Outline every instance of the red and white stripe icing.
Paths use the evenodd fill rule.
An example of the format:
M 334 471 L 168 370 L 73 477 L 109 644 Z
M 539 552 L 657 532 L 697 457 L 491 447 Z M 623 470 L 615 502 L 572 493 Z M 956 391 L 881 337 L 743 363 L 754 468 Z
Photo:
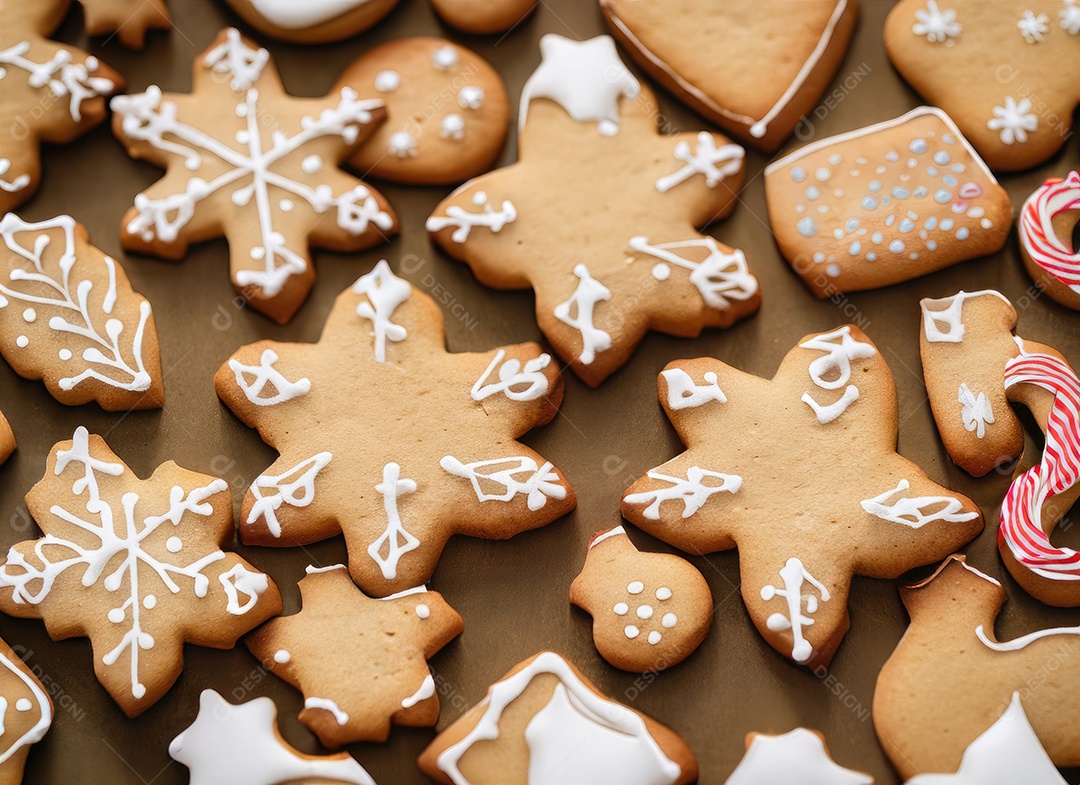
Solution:
M 1052 224 L 1054 217 L 1069 210 L 1080 210 L 1080 172 L 1072 171 L 1065 179 L 1052 179 L 1036 190 L 1023 206 L 1019 223 L 1020 239 L 1027 253 L 1036 264 L 1080 294 L 1080 248 L 1075 252 L 1055 234 Z
M 1017 384 L 1032 384 L 1054 393 L 1055 397 L 1047 422 L 1045 445 L 1041 461 L 1017 478 L 1010 487 L 1001 508 L 999 544 L 1007 545 L 1018 562 L 1042 577 L 1059 580 L 1080 580 L 1080 552 L 1071 549 L 1054 547 L 1041 525 L 1043 506 L 1054 496 L 1067 490 L 1080 481 L 1080 380 L 1072 369 L 1059 358 L 1043 353 L 1027 353 L 1019 340 L 1021 354 L 1006 363 L 1005 389 Z

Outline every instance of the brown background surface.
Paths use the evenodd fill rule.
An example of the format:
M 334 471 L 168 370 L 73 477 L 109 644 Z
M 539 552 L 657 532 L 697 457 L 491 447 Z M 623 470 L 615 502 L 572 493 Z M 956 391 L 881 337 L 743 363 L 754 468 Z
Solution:
M 693 341 L 650 335 L 627 366 L 594 392 L 568 374 L 565 406 L 556 421 L 525 439 L 564 471 L 581 499 L 574 515 L 505 543 L 452 540 L 431 583 L 463 614 L 467 630 L 433 661 L 443 701 L 442 726 L 482 698 L 487 686 L 520 660 L 547 647 L 567 654 L 604 690 L 636 707 L 679 730 L 700 758 L 703 784 L 722 784 L 742 755 L 745 732 L 782 732 L 801 725 L 822 730 L 841 764 L 871 772 L 884 785 L 897 781 L 874 735 L 870 709 L 877 672 L 903 633 L 907 620 L 894 583 L 856 579 L 851 598 L 852 627 L 825 679 L 796 667 L 770 649 L 754 630 L 737 592 L 739 573 L 735 552 L 694 559 L 712 587 L 717 608 L 714 628 L 700 649 L 681 665 L 648 683 L 606 666 L 592 647 L 589 618 L 568 605 L 566 594 L 593 532 L 617 524 L 620 493 L 631 481 L 681 450 L 655 399 L 655 375 L 669 360 L 710 354 L 755 374 L 770 377 L 789 348 L 804 334 L 856 320 L 873 338 L 897 377 L 901 419 L 899 450 L 938 480 L 979 501 L 990 526 L 968 550 L 972 564 L 1002 580 L 1010 595 L 997 632 L 1006 639 L 1041 627 L 1080 624 L 1080 610 L 1051 610 L 1021 592 L 1004 570 L 995 549 L 996 510 L 1010 479 L 1008 471 L 975 481 L 949 462 L 936 435 L 921 378 L 918 353 L 919 297 L 949 295 L 961 288 L 997 288 L 1017 303 L 1023 336 L 1059 347 L 1075 366 L 1080 365 L 1080 317 L 1044 298 L 1032 298 L 1013 235 L 1003 252 L 900 286 L 853 295 L 839 304 L 815 301 L 779 256 L 768 230 L 761 173 L 767 158 L 751 151 L 742 205 L 712 232 L 725 243 L 744 249 L 765 296 L 760 313 L 725 332 L 714 330 Z M 258 339 L 315 340 L 335 295 L 382 258 L 444 304 L 451 350 L 481 350 L 512 341 L 539 340 L 530 292 L 497 293 L 479 286 L 467 268 L 434 251 L 423 229 L 423 221 L 447 189 L 409 189 L 379 184 L 401 216 L 402 233 L 392 244 L 361 255 L 318 254 L 316 289 L 293 321 L 284 328 L 234 305 L 224 240 L 197 247 L 179 264 L 124 255 L 118 243 L 119 220 L 137 192 L 159 178 L 159 170 L 130 160 L 105 126 L 73 146 L 46 150 L 42 191 L 18 212 L 34 221 L 69 212 L 88 227 L 96 245 L 123 261 L 134 287 L 152 301 L 160 333 L 167 402 L 164 411 L 109 416 L 93 405 L 69 409 L 52 400 L 40 383 L 21 380 L 1 362 L 2 406 L 19 438 L 20 447 L 0 477 L 0 548 L 38 534 L 26 514 L 22 496 L 41 475 L 49 448 L 82 424 L 103 435 L 141 477 L 168 459 L 230 481 L 237 506 L 250 481 L 272 462 L 274 453 L 218 403 L 212 384 L 213 371 L 238 347 Z M 30 754 L 26 783 L 187 783 L 187 770 L 169 760 L 166 744 L 193 719 L 200 690 L 212 686 L 234 702 L 268 694 L 279 704 L 283 735 L 303 750 L 316 751 L 315 739 L 296 719 L 302 695 L 262 670 L 246 649 L 215 651 L 188 647 L 185 673 L 167 696 L 136 721 L 127 720 L 94 679 L 88 641 L 50 642 L 40 622 L 2 618 L 0 632 L 46 678 L 58 707 L 52 731 Z M 384 23 L 353 41 L 311 49 L 268 42 L 289 90 L 303 96 L 324 95 L 346 64 L 378 43 L 411 34 L 447 34 L 489 58 L 507 79 L 514 101 L 539 59 L 537 39 L 548 31 L 583 39 L 605 31 L 596 3 L 585 0 L 547 0 L 532 18 L 501 40 L 464 37 L 440 26 L 426 0 L 405 0 Z M 176 30 L 151 35 L 145 53 L 128 52 L 114 41 L 86 42 L 76 7 L 57 37 L 86 48 L 125 74 L 133 92 L 153 83 L 181 93 L 190 89 L 192 61 L 234 17 L 214 0 L 171 0 Z M 840 101 L 814 120 L 816 138 L 896 116 L 920 102 L 885 60 L 880 32 L 891 1 L 865 0 L 855 42 L 834 83 Z M 396 729 L 387 745 L 359 745 L 350 749 L 382 785 L 424 783 L 413 762 L 433 734 L 430 730 Z M 298 609 L 297 582 L 307 564 L 343 561 L 345 545 L 340 538 L 303 550 L 238 548 L 243 555 L 278 581 L 289 612 Z M 1038 170 L 1004 178 L 1016 208 L 1047 177 L 1078 166 L 1077 142 L 1072 138 L 1063 153 Z M 677 130 L 696 130 L 705 124 L 660 91 L 664 121 Z M 853 466 L 809 468 L 826 488 L 860 469 Z M 1080 545 L 1076 528 L 1055 535 L 1055 542 Z M 660 550 L 664 546 L 635 531 L 639 546 Z M 501 161 L 516 156 L 512 138 Z

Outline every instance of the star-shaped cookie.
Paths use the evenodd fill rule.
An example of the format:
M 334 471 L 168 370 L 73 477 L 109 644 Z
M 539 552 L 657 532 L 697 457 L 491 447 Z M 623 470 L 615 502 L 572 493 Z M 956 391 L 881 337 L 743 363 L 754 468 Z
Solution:
M 450 354 L 445 349 L 442 313 L 432 299 L 392 273 L 385 260 L 337 298 L 318 344 L 285 344 L 263 341 L 240 349 L 216 374 L 217 393 L 236 415 L 282 455 L 251 487 L 243 502 L 240 535 L 245 544 L 297 546 L 345 533 L 351 576 L 369 596 L 382 596 L 423 584 L 430 578 L 446 541 L 454 534 L 500 539 L 547 524 L 575 507 L 575 498 L 560 471 L 515 439 L 555 416 L 564 388 L 556 363 L 535 344 L 509 346 L 478 354 Z
M 114 33 L 121 43 L 130 48 L 140 50 L 144 47 L 147 30 L 152 29 L 168 30 L 173 25 L 163 0 L 81 0 L 85 10 L 85 24 L 87 33 L 91 36 L 96 36 Z
M 33 196 L 41 177 L 40 143 L 69 143 L 102 122 L 106 112 L 105 96 L 124 87 L 122 77 L 90 55 L 45 38 L 61 24 L 69 6 L 68 0 L 0 0 L 0 105 L 3 109 L 3 120 L 0 124 L 0 217 Z
M 0 639 L 0 738 L 0 785 L 19 785 L 22 781 L 24 767 L 30 750 L 30 746 L 42 740 L 52 724 L 54 712 L 51 700 L 44 686 L 31 670 L 8 644 Z
M 547 34 L 541 41 L 542 62 L 521 93 L 520 162 L 467 182 L 439 205 L 426 224 L 434 239 L 448 254 L 469 264 L 480 282 L 501 289 L 534 288 L 539 326 L 556 350 L 585 382 L 595 387 L 625 363 L 648 329 L 691 338 L 708 326 L 727 326 L 758 309 L 758 285 L 741 253 L 698 233 L 695 229 L 729 214 L 743 178 L 743 149 L 712 133 L 657 135 L 654 96 L 632 76 L 619 59 L 610 36 L 579 42 Z
M 344 564 L 323 568 L 310 568 L 299 584 L 304 603 L 300 613 L 273 619 L 246 639 L 248 647 L 270 671 L 297 687 L 306 695 L 300 718 L 330 749 L 358 741 L 386 741 L 392 724 L 407 726 L 434 726 L 440 713 L 434 678 L 425 662 L 461 632 L 464 626 L 460 615 L 438 594 L 422 586 L 381 599 L 368 598 L 353 583 Z
M 113 130 L 132 156 L 166 168 L 166 176 L 138 196 L 122 222 L 122 242 L 127 249 L 174 259 L 182 258 L 190 244 L 224 236 L 229 241 L 233 285 L 252 306 L 280 322 L 287 322 L 305 299 L 315 280 L 310 247 L 339 251 L 359 251 L 383 241 L 397 230 L 397 220 L 382 196 L 338 167 L 386 116 L 382 101 L 361 99 L 348 87 L 325 99 L 297 99 L 286 94 L 268 52 L 228 28 L 196 62 L 192 95 L 164 94 L 156 85 L 139 94 L 119 96 L 110 103 L 114 111 Z
M 71 440 L 57 444 L 49 455 L 45 477 L 26 494 L 27 507 L 45 536 L 13 545 L 0 568 L 0 609 L 13 616 L 44 619 L 51 638 L 89 637 L 93 648 L 94 668 L 99 680 L 128 716 L 136 716 L 159 700 L 181 674 L 184 642 L 216 648 L 231 648 L 238 637 L 281 611 L 281 598 L 273 581 L 236 555 L 221 550 L 234 536 L 231 499 L 227 482 L 183 469 L 170 462 L 159 467 L 148 481 L 137 478 L 100 438 L 80 426 Z
M 848 324 L 834 331 L 806 336 L 786 356 L 773 380 L 758 378 L 710 358 L 673 362 L 661 374 L 657 383 L 661 404 L 688 450 L 633 484 L 623 498 L 623 515 L 648 532 L 688 552 L 700 554 L 739 548 L 742 594 L 752 620 L 770 645 L 796 662 L 812 667 L 828 664 L 849 625 L 847 601 L 852 575 L 892 579 L 912 568 L 938 560 L 973 538 L 983 526 L 977 505 L 930 480 L 918 466 L 896 453 L 898 422 L 896 392 L 888 366 L 866 334 Z
M 797 728 L 783 735 L 749 734 L 746 741 L 747 749 L 745 756 L 724 785 L 793 785 L 798 782 L 807 785 L 873 785 L 874 779 L 867 774 L 844 768 L 833 761 L 823 737 L 819 733 L 803 728 Z

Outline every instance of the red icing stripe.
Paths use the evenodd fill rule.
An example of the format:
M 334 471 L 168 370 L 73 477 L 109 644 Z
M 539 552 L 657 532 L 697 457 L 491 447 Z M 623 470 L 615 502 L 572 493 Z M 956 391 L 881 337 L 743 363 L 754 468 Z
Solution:
M 1080 210 L 1080 172 L 1074 171 L 1062 180 L 1054 179 L 1046 181 L 1024 204 L 1018 225 L 1021 242 L 1028 254 L 1037 265 L 1046 270 L 1067 286 L 1080 287 L 1080 249 L 1074 252 L 1054 232 L 1051 222 L 1056 215 L 1072 210 Z
M 1080 552 L 1070 549 L 1053 547 L 1041 524 L 1043 507 L 1052 497 L 1069 489 L 1080 481 L 1080 381 L 1074 371 L 1059 358 L 1044 353 L 1025 353 L 1021 345 L 1021 354 L 1006 363 L 1005 388 L 1021 383 L 1034 384 L 1055 394 L 1055 398 L 1047 421 L 1046 440 L 1041 462 L 1018 477 L 1010 487 L 1001 508 L 999 543 L 1007 545 L 1018 561 L 1042 577 L 1061 580 L 1080 580 Z

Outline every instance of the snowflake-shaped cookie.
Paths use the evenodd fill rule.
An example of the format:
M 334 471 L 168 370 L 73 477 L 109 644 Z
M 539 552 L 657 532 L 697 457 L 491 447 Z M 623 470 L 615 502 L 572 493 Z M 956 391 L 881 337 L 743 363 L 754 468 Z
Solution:
M 611 38 L 603 36 L 582 43 L 549 34 L 541 40 L 542 63 L 526 84 L 521 99 L 520 162 L 472 180 L 443 201 L 426 223 L 434 238 L 452 256 L 467 262 L 482 282 L 497 288 L 534 288 L 539 325 L 557 351 L 589 385 L 596 386 L 625 362 L 649 328 L 691 338 L 707 326 L 727 326 L 759 307 L 758 285 L 742 254 L 695 232 L 695 228 L 730 213 L 742 180 L 744 151 L 720 136 L 705 132 L 664 137 L 657 135 L 653 97 L 620 62 Z
M 281 344 L 264 341 L 240 349 L 216 374 L 218 396 L 282 456 L 252 485 L 244 501 L 240 529 L 245 544 L 300 546 L 344 532 L 352 577 L 369 596 L 381 596 L 425 583 L 432 573 L 446 540 L 455 533 L 499 539 L 547 524 L 573 508 L 576 501 L 560 472 L 535 452 L 514 440 L 532 428 L 551 421 L 562 398 L 563 384 L 556 363 L 535 344 L 510 346 L 479 354 L 450 354 L 445 351 L 442 315 L 433 300 L 393 274 L 384 261 L 338 297 L 318 344 Z
M 797 662 L 812 667 L 828 663 L 849 626 L 847 600 L 852 574 L 889 579 L 951 553 L 982 530 L 981 514 L 974 503 L 931 481 L 916 465 L 896 453 L 897 403 L 891 372 L 875 347 L 859 329 L 849 325 L 830 332 L 807 336 L 788 353 L 775 377 L 766 381 L 709 358 L 670 363 L 658 380 L 660 401 L 688 450 L 636 482 L 623 499 L 623 515 L 643 529 L 692 554 L 739 548 L 743 598 L 754 623 L 770 645 Z
M 386 741 L 392 724 L 417 727 L 434 726 L 440 714 L 434 678 L 425 661 L 463 631 L 461 616 L 437 593 L 420 586 L 379 600 L 367 597 L 353 583 L 344 564 L 322 568 L 309 567 L 300 585 L 304 606 L 299 613 L 274 619 L 247 638 L 247 645 L 269 670 L 303 691 L 306 700 L 299 719 L 318 735 L 323 745 L 333 748 L 359 741 Z M 341 668 L 348 668 L 349 679 L 341 679 Z M 359 648 L 364 656 L 355 657 Z
M 68 6 L 67 0 L 35 0 L 31 2 L 9 0 L 0 4 L 0 105 L 3 109 L 3 120 L 0 124 L 0 216 L 32 197 L 41 177 L 40 142 L 67 143 L 86 133 L 105 119 L 105 96 L 124 87 L 119 74 L 85 53 L 45 38 L 60 25 Z
M 241 635 L 282 610 L 280 596 L 272 581 L 239 557 L 220 548 L 233 537 L 231 502 L 227 483 L 165 463 L 148 481 L 137 478 L 99 437 L 80 426 L 71 441 L 57 443 L 49 457 L 45 476 L 27 495 L 27 507 L 45 536 L 12 546 L 0 568 L 0 610 L 18 617 L 42 618 L 54 640 L 83 635 L 92 641 L 96 676 L 128 716 L 136 716 L 159 700 L 180 675 L 184 642 L 229 649 Z
M 97 36 L 112 33 L 127 47 L 141 50 L 144 46 L 147 29 L 168 30 L 173 25 L 163 0 L 80 0 L 85 9 L 85 24 L 88 35 Z
M 196 61 L 193 95 L 164 94 L 155 86 L 142 93 L 114 98 L 114 131 L 135 158 L 145 158 L 167 169 L 166 176 L 137 197 L 121 224 L 124 247 L 169 258 L 182 258 L 189 244 L 224 235 L 230 241 L 232 282 L 251 305 L 282 323 L 288 320 L 305 299 L 314 281 L 310 246 L 352 252 L 375 245 L 397 230 L 397 220 L 381 195 L 339 169 L 339 165 L 386 115 L 380 100 L 359 100 L 355 91 L 345 88 L 329 99 L 297 99 L 286 94 L 268 54 L 231 29 L 223 31 L 213 46 Z

